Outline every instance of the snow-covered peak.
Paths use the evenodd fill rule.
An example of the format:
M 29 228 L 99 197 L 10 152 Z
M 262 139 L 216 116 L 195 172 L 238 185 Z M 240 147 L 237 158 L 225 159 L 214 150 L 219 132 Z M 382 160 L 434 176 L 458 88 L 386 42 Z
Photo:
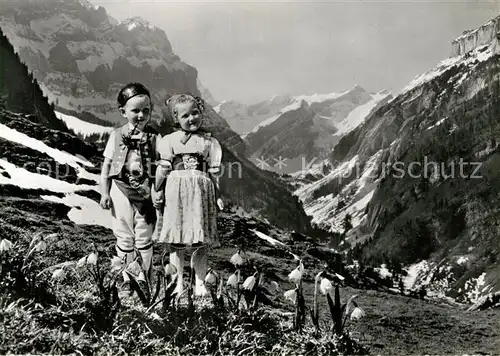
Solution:
M 470 72 L 478 63 L 485 61 L 495 54 L 495 50 L 489 45 L 485 45 L 478 47 L 464 55 L 460 55 L 450 58 L 448 58 L 442 61 L 434 68 L 422 74 L 417 76 L 402 90 L 401 95 L 435 78 L 455 66 L 463 66 L 468 67 Z
M 84 0 L 77 0 L 80 4 L 88 9 L 95 10 L 96 10 L 101 6 L 97 5 L 94 5 L 89 2 L 90 1 Z
M 213 110 L 217 113 L 219 114 L 222 106 L 228 102 L 225 100 L 224 100 L 217 105 L 213 107 Z
M 282 115 L 290 111 L 297 110 L 305 104 L 305 100 L 297 101 L 299 100 L 294 100 L 293 102 L 282 109 L 275 115 L 263 121 L 256 126 L 255 126 L 251 132 L 251 133 L 255 133 L 261 129 L 263 127 L 267 126 L 271 124 L 275 121 Z
M 384 89 L 376 93 L 370 95 L 375 98 L 380 97 L 385 97 L 393 94 L 389 91 L 390 90 Z
M 137 27 L 147 28 L 151 29 L 151 30 L 155 28 L 154 26 L 149 23 L 149 22 L 138 16 L 133 16 L 135 17 L 128 18 L 122 21 L 121 24 L 127 26 L 127 29 L 130 31 Z
M 341 92 L 333 92 L 325 94 L 320 94 L 304 95 L 296 96 L 291 99 L 294 101 L 300 102 L 303 100 L 309 104 L 321 102 L 329 100 L 337 99 L 347 94 L 357 92 L 361 92 L 359 91 L 366 92 L 360 85 L 355 84 L 351 89 Z
M 338 98 L 348 93 L 349 91 L 339 93 L 335 92 L 325 94 L 321 94 L 303 95 L 293 97 L 294 102 L 300 102 L 303 100 L 310 104 Z
M 379 92 L 374 94 L 369 94 L 373 98 L 365 103 L 356 107 L 340 122 L 336 126 L 338 130 L 335 134 L 335 136 L 341 136 L 345 135 L 356 128 L 363 123 L 368 117 L 373 110 L 379 106 L 380 102 L 392 96 L 390 92 L 386 90 L 383 90 Z

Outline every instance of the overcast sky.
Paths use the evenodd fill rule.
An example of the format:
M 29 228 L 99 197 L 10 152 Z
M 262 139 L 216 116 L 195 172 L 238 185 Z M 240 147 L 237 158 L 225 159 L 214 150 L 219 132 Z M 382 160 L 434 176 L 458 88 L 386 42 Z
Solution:
M 415 76 L 432 67 L 451 53 L 451 41 L 466 29 L 475 28 L 500 14 L 500 1 L 445 1 L 441 0 L 387 1 L 275 1 L 271 2 L 227 1 L 109 0 L 90 0 L 95 4 L 105 7 L 108 13 L 119 21 L 136 15 L 165 30 L 175 52 L 185 61 L 198 69 L 200 79 L 217 100 L 234 100 L 251 103 L 269 98 L 274 95 L 326 93 L 347 90 L 357 83 L 369 91 L 389 90 L 396 94 Z

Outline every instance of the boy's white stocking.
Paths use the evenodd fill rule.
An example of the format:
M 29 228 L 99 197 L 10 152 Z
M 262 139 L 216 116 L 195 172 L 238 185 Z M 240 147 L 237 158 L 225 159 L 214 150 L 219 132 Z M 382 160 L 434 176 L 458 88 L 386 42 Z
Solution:
M 138 248 L 139 253 L 141 254 L 142 262 L 142 268 L 146 275 L 150 282 L 151 280 L 151 276 L 152 268 L 151 268 L 153 253 L 153 246 L 149 244 L 149 247 L 143 248 Z
M 134 208 L 134 223 L 135 245 L 141 256 L 143 262 L 142 264 L 142 268 L 146 275 L 149 280 L 151 280 L 151 263 L 153 254 L 152 235 L 153 225 L 146 222 L 145 216 L 140 214 L 136 208 Z
M 133 249 L 128 251 L 123 249 L 123 251 L 117 244 L 116 248 L 117 256 L 123 259 L 125 255 L 125 265 L 128 266 L 134 260 L 135 254 Z M 124 281 L 128 281 L 129 279 L 128 275 L 127 275 L 124 270 L 122 273 Z

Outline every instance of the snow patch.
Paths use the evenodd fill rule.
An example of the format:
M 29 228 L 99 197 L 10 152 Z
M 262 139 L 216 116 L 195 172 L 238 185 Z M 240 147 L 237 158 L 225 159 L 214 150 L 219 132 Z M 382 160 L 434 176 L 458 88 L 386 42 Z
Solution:
M 464 256 L 460 256 L 457 260 L 456 262 L 458 265 L 462 265 L 466 264 L 469 259 L 468 257 Z
M 74 156 L 64 151 L 61 151 L 48 146 L 44 143 L 8 127 L 7 125 L 0 124 L 0 137 L 12 142 L 31 148 L 40 152 L 45 153 L 61 164 L 67 164 L 73 167 L 78 171 L 82 168 L 77 164 L 79 163 L 88 167 L 94 167 L 94 165 L 85 159 Z
M 486 283 L 486 273 L 483 272 L 480 276 L 476 278 L 472 278 L 466 281 L 464 287 L 465 296 L 468 300 L 468 301 L 472 303 L 476 303 L 482 295 L 484 290 L 487 288 Z
M 254 232 L 258 237 L 268 242 L 274 246 L 286 246 L 286 244 L 282 243 L 282 242 L 256 230 L 251 229 L 250 231 Z
M 294 193 L 303 202 L 305 213 L 312 217 L 312 223 L 327 228 L 333 232 L 343 232 L 342 221 L 348 213 L 351 217 L 351 222 L 353 227 L 359 226 L 365 217 L 364 213 L 367 205 L 371 200 L 375 191 L 377 179 L 378 165 L 380 161 L 382 150 L 378 150 L 365 164 L 362 173 L 359 169 L 359 160 L 358 156 L 354 156 L 350 161 L 344 162 L 333 170 L 326 176 L 317 181 L 303 186 L 297 189 Z M 317 198 L 313 199 L 315 192 L 335 180 L 338 180 L 340 184 L 350 176 L 348 175 L 355 175 L 355 179 L 344 186 L 339 194 L 335 195 L 333 193 Z
M 86 197 L 74 193 L 70 193 L 61 198 L 56 196 L 46 195 L 41 196 L 43 199 L 63 204 L 72 208 L 68 213 L 68 218 L 76 224 L 79 225 L 97 225 L 112 229 L 112 219 L 110 210 L 103 210 L 98 203 Z
M 386 265 L 384 264 L 382 264 L 381 267 L 374 268 L 375 271 L 379 274 L 381 278 L 392 278 L 392 273 L 388 270 Z
M 88 9 L 93 10 L 98 9 L 99 7 L 98 5 L 94 5 L 88 1 L 86 0 L 77 0 L 80 4 Z
M 293 97 L 293 100 L 300 103 L 301 101 L 305 101 L 309 104 L 331 100 L 339 98 L 344 95 L 345 95 L 351 91 L 352 90 L 348 90 L 340 93 L 334 92 L 325 94 L 321 94 L 303 95 Z
M 439 120 L 434 124 L 428 127 L 427 130 L 431 130 L 431 129 L 440 125 L 446 120 L 448 119 L 448 117 L 444 117 L 446 118 L 443 118 Z
M 294 102 L 288 105 L 282 109 L 280 111 L 277 115 L 271 117 L 263 121 L 256 126 L 252 129 L 251 133 L 255 133 L 261 129 L 263 127 L 267 126 L 271 124 L 275 121 L 282 115 L 287 112 L 299 109 L 301 105 L 301 101 L 297 101 L 299 102 Z M 246 136 L 247 134 L 243 135 Z
M 429 263 L 425 260 L 423 260 L 410 266 L 406 268 L 407 275 L 404 277 L 403 281 L 406 289 L 412 289 L 416 287 L 418 282 L 430 269 Z
M 74 116 L 68 115 L 55 111 L 56 116 L 60 119 L 65 122 L 68 128 L 72 129 L 75 133 L 83 135 L 89 135 L 97 133 L 99 134 L 110 133 L 113 129 L 113 127 L 107 127 L 99 125 L 86 122 Z
M 468 66 L 470 65 L 475 66 L 477 63 L 485 61 L 491 57 L 494 53 L 489 45 L 483 45 L 466 54 L 446 59 L 442 61 L 434 68 L 422 74 L 417 76 L 402 90 L 401 95 L 441 75 L 454 66 L 464 65 Z
M 362 105 L 358 106 L 350 112 L 346 118 L 345 118 L 339 123 L 335 125 L 338 130 L 333 136 L 345 135 L 356 128 L 363 123 L 372 111 L 380 102 L 392 94 L 382 94 L 378 93 L 374 95 L 371 95 L 373 99 Z
M 72 193 L 79 190 L 93 190 L 97 191 L 97 187 L 88 185 L 78 185 L 55 179 L 46 175 L 38 174 L 30 172 L 23 168 L 17 167 L 13 164 L 3 159 L 0 159 L 0 165 L 3 169 L 3 171 L 7 172 L 10 178 L 3 175 L 0 176 L 0 184 L 8 184 L 15 185 L 21 188 L 30 189 L 43 189 L 55 192 L 68 193 Z

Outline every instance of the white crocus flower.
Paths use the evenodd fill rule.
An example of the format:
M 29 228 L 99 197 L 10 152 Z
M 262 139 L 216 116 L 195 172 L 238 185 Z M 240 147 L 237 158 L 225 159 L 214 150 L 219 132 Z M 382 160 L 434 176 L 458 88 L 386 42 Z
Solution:
M 122 269 L 122 258 L 121 258 L 117 256 L 113 256 L 113 257 L 111 260 L 111 267 L 110 267 L 112 272 L 114 272 L 118 271 Z
M 230 262 L 237 267 L 242 265 L 244 264 L 244 260 L 240 253 L 240 250 L 239 250 L 231 257 Z
M 278 283 L 276 281 L 272 281 L 270 284 L 270 291 L 271 293 L 275 293 L 275 292 L 279 291 L 280 288 Z
M 130 263 L 127 267 L 127 271 L 131 273 L 131 274 L 135 276 L 139 276 L 140 272 L 142 272 L 142 268 L 140 264 L 136 261 L 138 260 L 134 260 L 134 261 Z
M 345 279 L 346 278 L 341 275 L 337 273 L 335 273 L 335 275 L 340 281 L 344 281 Z
M 289 302 L 295 303 L 297 295 L 297 293 L 296 289 L 292 289 L 290 290 L 289 290 L 284 293 L 284 297 L 285 299 L 291 301 Z
M 90 253 L 87 257 L 87 264 L 92 265 L 96 265 L 98 257 L 96 253 Z
M 366 316 L 366 313 L 358 306 L 356 306 L 352 312 L 350 316 L 350 320 L 358 320 Z
M 77 262 L 76 266 L 79 268 L 83 267 L 86 264 L 87 260 L 87 256 L 83 256 L 85 257 L 80 258 Z
M 146 282 L 146 277 L 143 271 L 141 271 L 137 277 L 137 280 L 140 281 Z
M 55 270 L 52 275 L 52 279 L 56 281 L 61 281 L 65 278 L 66 274 L 65 270 L 62 268 Z
M 38 242 L 34 248 L 35 251 L 39 252 L 43 252 L 45 251 L 47 247 L 47 243 L 43 240 L 42 240 Z
M 304 271 L 304 267 L 302 261 L 298 264 L 300 265 L 292 271 L 288 276 L 288 279 L 293 282 L 295 283 L 299 283 L 299 282 L 302 278 Z
M 238 285 L 239 281 L 239 273 L 233 273 L 228 279 L 226 283 L 228 286 L 235 287 Z
M 326 278 L 322 278 L 320 285 L 320 289 L 321 293 L 325 295 L 329 293 L 333 290 L 333 286 L 331 282 Z
M 169 263 L 165 266 L 165 275 L 175 275 L 177 273 L 177 269 L 173 264 Z
M 153 320 L 160 321 L 163 319 L 155 312 L 154 312 L 150 314 L 150 318 Z
M 253 289 L 256 283 L 256 279 L 254 275 L 253 275 L 249 277 L 244 281 L 243 286 L 244 289 L 251 290 Z
M 215 272 L 211 270 L 210 270 L 208 274 L 206 276 L 204 280 L 205 284 L 209 285 L 213 285 L 216 284 L 217 280 L 217 276 Z
M 10 240 L 6 239 L 2 239 L 0 242 L 0 253 L 6 252 L 10 250 L 12 248 L 13 244 Z

